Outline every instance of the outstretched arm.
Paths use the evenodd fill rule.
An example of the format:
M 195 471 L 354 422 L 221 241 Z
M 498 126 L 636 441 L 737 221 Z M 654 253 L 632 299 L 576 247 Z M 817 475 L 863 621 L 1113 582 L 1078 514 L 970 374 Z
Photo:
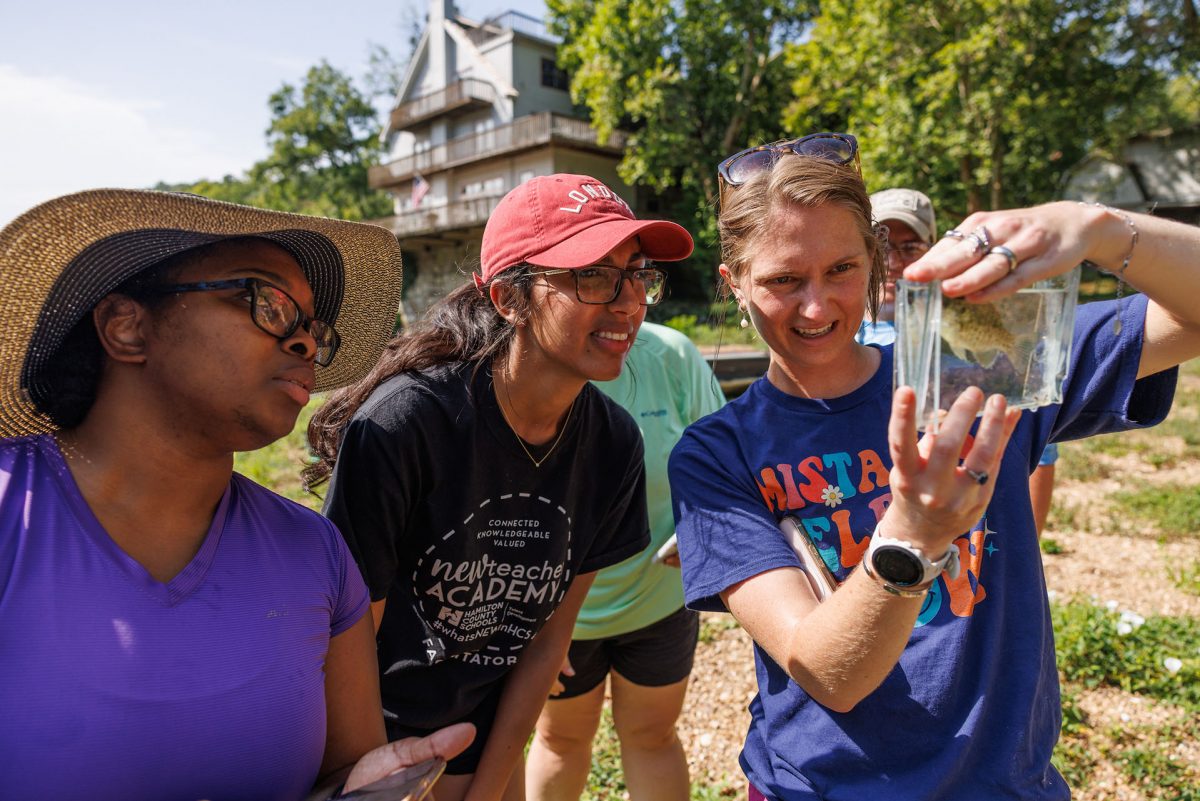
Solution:
M 1009 295 L 1038 280 L 1066 272 L 1085 259 L 1119 276 L 1149 298 L 1138 378 L 1153 374 L 1200 355 L 1200 244 L 1200 228 L 1148 215 L 1065 201 L 1031 208 L 972 214 L 957 227 L 964 235 L 985 227 L 991 245 L 1008 247 L 1019 262 L 1010 273 L 1008 259 L 1000 254 L 981 254 L 971 239 L 944 238 L 931 251 L 904 271 L 905 279 L 920 281 L 942 279 L 945 294 L 986 302 Z
M 752 577 L 723 591 L 722 600 L 747 631 L 814 700 L 835 711 L 847 712 L 880 685 L 899 659 L 911 633 L 923 600 L 893 595 L 858 568 L 827 601 L 819 605 L 805 577 L 798 568 L 778 568 Z M 895 394 L 889 428 L 889 445 L 894 464 L 890 480 L 894 498 L 877 529 L 885 536 L 909 541 L 933 559 L 944 553 L 955 539 L 979 520 L 991 497 L 1003 450 L 1020 414 L 1007 409 L 1002 395 L 989 399 L 971 449 L 960 468 L 958 461 L 972 423 L 984 400 L 979 389 L 969 389 L 956 400 L 936 435 L 916 436 L 916 398 L 910 388 L 901 388 Z M 993 476 L 981 486 L 966 473 L 967 468 Z

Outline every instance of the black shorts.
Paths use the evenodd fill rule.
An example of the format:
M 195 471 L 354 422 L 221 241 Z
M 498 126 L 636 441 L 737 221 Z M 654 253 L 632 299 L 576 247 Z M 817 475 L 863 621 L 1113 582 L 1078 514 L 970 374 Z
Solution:
M 475 740 L 461 754 L 448 761 L 445 773 L 449 775 L 465 775 L 472 774 L 476 771 L 494 721 L 505 682 L 499 680 L 479 705 L 470 714 L 455 722 L 466 722 L 474 724 L 476 728 Z M 443 727 L 429 728 L 406 726 L 385 713 L 385 723 L 388 741 L 393 741 L 409 737 L 424 737 Z
M 634 684 L 649 687 L 665 686 L 687 679 L 692 669 L 699 628 L 699 613 L 683 607 L 665 618 L 636 631 L 608 638 L 591 640 L 572 640 L 568 656 L 576 675 L 570 677 L 562 675 L 558 678 L 565 687 L 565 691 L 549 700 L 571 698 L 584 694 L 603 682 L 611 668 Z

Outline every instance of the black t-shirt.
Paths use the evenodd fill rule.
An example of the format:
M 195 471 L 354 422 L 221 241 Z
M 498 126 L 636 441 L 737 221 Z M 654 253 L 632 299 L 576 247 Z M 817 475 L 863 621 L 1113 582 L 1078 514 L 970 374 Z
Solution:
M 488 367 L 459 363 L 396 376 L 377 387 L 346 428 L 324 510 L 342 532 L 367 581 L 372 600 L 388 599 L 379 634 L 379 660 L 384 708 L 406 726 L 437 727 L 465 718 L 511 668 L 522 650 L 559 605 L 573 577 L 615 564 L 643 550 L 649 543 L 642 442 L 635 423 L 629 414 L 588 383 L 576 399 L 560 441 L 540 467 L 535 467 L 499 411 Z M 540 459 L 550 448 L 529 448 Z

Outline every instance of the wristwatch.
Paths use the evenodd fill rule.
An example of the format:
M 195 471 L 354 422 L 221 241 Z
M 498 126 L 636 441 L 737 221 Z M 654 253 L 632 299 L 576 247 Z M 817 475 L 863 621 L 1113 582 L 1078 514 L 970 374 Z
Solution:
M 905 597 L 923 597 L 939 574 L 946 572 L 952 580 L 958 577 L 960 568 L 958 547 L 952 543 L 944 554 L 936 560 L 930 560 L 916 547 L 907 541 L 890 538 L 880 533 L 877 525 L 863 560 L 863 567 L 867 574 L 882 585 L 884 589 L 893 594 Z

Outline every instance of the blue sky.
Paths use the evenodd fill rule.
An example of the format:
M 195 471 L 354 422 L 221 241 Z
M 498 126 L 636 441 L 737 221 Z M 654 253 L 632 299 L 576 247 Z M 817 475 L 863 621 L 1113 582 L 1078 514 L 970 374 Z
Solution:
M 365 72 L 370 42 L 400 50 L 406 19 L 424 19 L 427 0 L 204 0 L 196 3 L 171 0 L 8 0 L 0 4 L 0 227 L 35 203 L 72 191 L 103 186 L 144 187 L 159 181 L 187 181 L 239 173 L 266 154 L 267 97 L 283 83 L 299 83 L 308 68 L 323 59 L 357 78 Z M 543 0 L 457 0 L 459 12 L 477 19 L 513 8 L 541 18 Z

